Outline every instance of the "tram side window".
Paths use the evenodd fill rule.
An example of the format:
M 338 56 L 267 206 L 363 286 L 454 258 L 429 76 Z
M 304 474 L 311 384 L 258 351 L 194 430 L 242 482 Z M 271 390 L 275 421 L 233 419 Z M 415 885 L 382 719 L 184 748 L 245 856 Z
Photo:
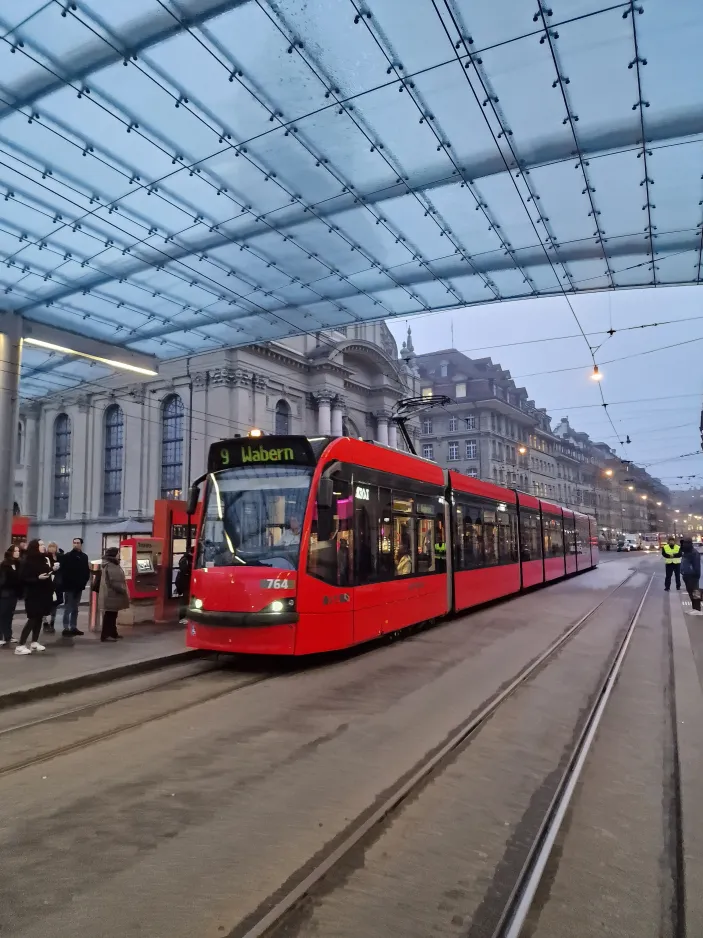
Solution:
M 500 562 L 497 513 L 494 510 L 484 509 L 483 514 L 484 559 L 485 566 L 496 565 Z
M 417 573 L 435 572 L 435 523 L 434 518 L 417 518 Z
M 575 544 L 575 535 L 574 520 L 564 518 L 564 554 L 571 555 L 575 554 L 576 549 Z
M 317 511 L 314 516 L 311 531 L 307 568 L 309 574 L 327 583 L 338 586 L 349 586 L 353 581 L 353 504 L 350 482 L 334 476 L 334 489 L 333 504 L 330 511 L 333 521 L 331 525 L 318 523 Z M 321 530 L 322 538 L 318 537 L 318 526 Z
M 503 564 L 508 564 L 517 563 L 518 559 L 517 532 L 517 514 L 511 507 L 506 510 L 497 514 L 498 532 L 499 563 Z
M 535 512 L 530 511 L 525 509 L 521 509 L 520 516 L 521 561 L 542 560 L 542 544 L 539 515 Z
M 484 565 L 483 536 L 483 520 L 481 507 L 477 504 L 461 500 L 455 506 L 456 543 L 455 548 L 455 566 L 457 570 L 470 570 Z
M 395 576 L 400 577 L 410 575 L 416 572 L 416 537 L 415 520 L 412 516 L 414 507 L 414 500 L 410 495 L 393 492 L 393 539 L 395 551 Z
M 590 555 L 590 538 L 589 523 L 587 519 L 578 519 L 576 532 L 577 536 L 577 553 L 580 555 Z
M 391 505 L 391 489 L 363 483 L 363 479 L 358 482 L 355 475 L 354 525 L 356 550 L 356 584 L 361 585 L 389 579 L 395 575 L 395 568 L 393 556 Z
M 561 519 L 553 516 L 544 515 L 544 544 L 545 550 L 544 554 L 545 558 L 563 556 L 564 554 L 564 544 Z

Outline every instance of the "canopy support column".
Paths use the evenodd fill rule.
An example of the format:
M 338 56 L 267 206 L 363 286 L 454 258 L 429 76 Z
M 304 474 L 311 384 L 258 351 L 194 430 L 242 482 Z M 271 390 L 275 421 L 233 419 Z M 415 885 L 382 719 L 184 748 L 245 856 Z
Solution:
M 22 348 L 22 320 L 20 316 L 5 315 L 2 320 L 3 330 L 0 334 L 0 549 L 2 553 L 11 544 L 15 482 L 17 433 L 19 414 L 19 394 Z

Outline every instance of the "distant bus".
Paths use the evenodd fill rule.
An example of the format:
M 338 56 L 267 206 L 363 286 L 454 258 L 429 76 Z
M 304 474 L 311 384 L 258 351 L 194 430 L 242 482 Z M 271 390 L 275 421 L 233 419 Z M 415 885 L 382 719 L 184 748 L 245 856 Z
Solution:
M 659 552 L 662 544 L 666 541 L 666 535 L 658 532 L 659 533 L 650 533 L 642 535 L 641 544 L 642 550 L 649 551 Z

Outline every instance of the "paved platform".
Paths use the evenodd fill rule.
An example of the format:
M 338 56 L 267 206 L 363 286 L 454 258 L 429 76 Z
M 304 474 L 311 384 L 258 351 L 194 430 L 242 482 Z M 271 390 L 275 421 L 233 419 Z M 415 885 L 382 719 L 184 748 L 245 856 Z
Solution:
M 42 635 L 40 640 L 47 650 L 20 657 L 14 654 L 15 645 L 0 647 L 0 708 L 33 699 L 51 696 L 80 687 L 101 683 L 130 674 L 153 670 L 165 664 L 197 656 L 197 652 L 185 649 L 185 627 L 144 625 L 121 627 L 122 641 L 115 643 L 100 643 L 100 632 L 90 632 L 88 628 L 88 610 L 82 608 L 79 613 L 78 627 L 86 634 L 73 638 L 62 638 L 59 626 L 55 635 Z M 18 638 L 25 617 L 15 617 L 13 625 L 14 636 Z

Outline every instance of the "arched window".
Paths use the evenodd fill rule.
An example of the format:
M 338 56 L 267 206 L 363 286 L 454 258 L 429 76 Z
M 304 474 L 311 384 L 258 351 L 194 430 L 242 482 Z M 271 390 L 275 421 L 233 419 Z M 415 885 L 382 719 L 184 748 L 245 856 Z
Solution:
M 63 413 L 57 416 L 54 426 L 54 455 L 53 466 L 54 470 L 53 489 L 52 517 L 62 519 L 68 516 L 69 502 L 71 457 L 71 423 L 67 414 Z
M 17 432 L 16 451 L 16 461 L 17 465 L 23 465 L 23 454 L 22 450 L 23 446 L 23 426 L 21 420 L 18 424 Z
M 179 499 L 182 495 L 184 428 L 184 406 L 181 399 L 178 395 L 171 395 L 163 402 L 162 418 L 161 490 L 161 499 Z
M 277 402 L 275 410 L 275 435 L 288 435 L 290 432 L 290 418 L 291 412 L 290 407 L 286 401 L 281 399 Z
M 122 496 L 123 451 L 124 445 L 124 415 L 118 404 L 112 404 L 105 411 L 104 481 L 103 494 L 103 513 L 107 516 L 117 516 L 120 512 Z

